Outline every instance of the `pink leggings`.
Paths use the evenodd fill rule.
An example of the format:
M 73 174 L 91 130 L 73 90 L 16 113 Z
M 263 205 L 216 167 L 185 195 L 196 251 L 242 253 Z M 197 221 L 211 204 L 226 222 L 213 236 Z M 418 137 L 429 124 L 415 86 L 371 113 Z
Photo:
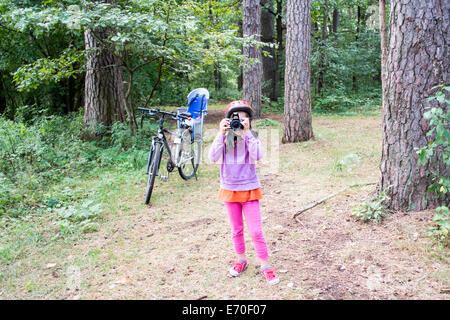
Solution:
M 243 217 L 242 213 L 243 211 L 246 221 L 248 230 L 253 242 L 258 258 L 264 261 L 268 260 L 268 254 L 266 242 L 263 234 L 262 227 L 259 200 L 251 200 L 253 201 L 241 202 L 223 202 L 227 208 L 231 226 L 232 238 L 236 254 L 241 254 L 245 253 L 244 228 Z

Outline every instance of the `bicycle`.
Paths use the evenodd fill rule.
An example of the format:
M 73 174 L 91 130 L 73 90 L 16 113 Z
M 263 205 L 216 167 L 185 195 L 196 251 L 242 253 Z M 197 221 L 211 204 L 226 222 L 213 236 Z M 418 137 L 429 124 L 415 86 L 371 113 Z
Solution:
M 152 116 L 159 117 L 159 125 L 157 135 L 152 137 L 152 143 L 150 149 L 147 167 L 147 171 L 148 177 L 145 198 L 145 204 L 149 204 L 155 181 L 157 175 L 163 181 L 167 181 L 170 173 L 177 167 L 180 175 L 184 180 L 188 180 L 195 176 L 197 180 L 196 174 L 199 164 L 201 149 L 201 141 L 195 140 L 192 133 L 193 123 L 192 115 L 188 112 L 182 113 L 168 112 L 157 109 L 140 108 L 139 106 L 138 110 L 145 111 L 141 119 L 141 126 L 145 115 L 152 117 Z M 177 133 L 164 128 L 164 122 L 168 116 L 171 120 L 177 120 Z M 175 136 L 174 142 L 175 146 L 174 150 L 170 147 L 165 135 L 165 132 Z

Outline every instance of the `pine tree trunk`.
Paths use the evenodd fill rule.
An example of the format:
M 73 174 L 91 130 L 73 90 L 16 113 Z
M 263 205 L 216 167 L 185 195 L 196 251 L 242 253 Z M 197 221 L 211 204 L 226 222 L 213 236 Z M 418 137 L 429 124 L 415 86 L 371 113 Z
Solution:
M 218 63 L 214 63 L 214 76 L 215 90 L 218 91 L 222 88 L 222 74 L 220 70 L 219 65 Z
M 242 91 L 243 89 L 243 68 L 240 68 L 240 71 L 237 80 L 237 85 L 238 91 Z M 238 22 L 238 34 L 241 38 L 243 35 L 243 25 L 242 27 L 243 22 L 241 18 Z M 243 49 L 241 49 L 241 54 L 243 54 Z
M 319 58 L 319 68 L 318 85 L 317 89 L 319 96 L 320 94 L 321 96 L 324 85 L 324 50 L 325 42 L 327 38 L 328 8 L 328 1 L 325 1 L 324 6 L 323 12 L 322 31 L 321 42 L 319 48 L 321 52 Z
M 287 27 L 286 50 L 285 92 L 284 121 L 284 126 L 283 143 L 289 142 L 306 141 L 313 137 L 311 113 L 310 86 L 310 45 L 311 29 L 310 0 L 289 0 L 287 8 Z
M 333 12 L 332 27 L 332 31 L 334 35 L 335 39 L 337 39 L 338 35 L 338 31 L 340 16 L 339 10 L 338 8 L 334 8 Z
M 276 27 L 276 40 L 278 47 L 276 50 L 275 63 L 275 84 L 274 88 L 275 94 L 275 99 L 281 96 L 282 92 L 282 59 L 284 51 L 283 40 L 283 30 L 282 11 L 283 9 L 282 4 L 282 0 L 276 0 L 277 4 Z
M 385 88 L 386 77 L 386 73 L 385 68 L 386 70 L 387 48 L 387 36 L 386 31 L 387 33 L 386 20 L 386 1 L 384 0 L 379 0 L 379 14 L 380 34 L 381 56 L 381 77 L 382 87 L 383 91 Z M 384 109 L 384 98 L 383 100 L 383 111 Z
M 263 55 L 262 58 L 263 80 L 264 83 L 263 88 L 263 95 L 267 97 L 272 101 L 276 101 L 275 80 L 275 52 L 274 48 L 266 47 L 262 50 L 268 52 L 269 56 Z M 265 43 L 272 44 L 274 43 L 274 15 L 269 11 L 273 11 L 273 0 L 262 0 L 261 3 L 262 8 L 261 17 L 261 41 Z
M 87 57 L 85 82 L 85 104 L 84 121 L 85 127 L 89 127 L 101 124 L 107 127 L 111 126 L 116 121 L 125 122 L 125 98 L 121 67 L 118 64 L 118 59 L 109 48 L 105 48 L 103 44 L 98 42 L 107 38 L 109 30 L 85 30 L 85 50 L 97 49 Z
M 361 22 L 361 7 L 359 6 L 357 6 L 357 19 L 356 30 L 355 41 L 357 42 L 359 39 L 360 30 Z M 354 74 L 352 76 L 352 89 L 355 91 L 359 90 L 358 89 L 357 80 L 357 76 L 358 75 Z
M 435 207 L 441 203 L 448 201 L 443 194 L 439 199 L 436 194 L 426 191 L 431 182 L 432 172 L 442 176 L 450 176 L 450 170 L 445 165 L 441 156 L 434 155 L 426 165 L 417 165 L 418 158 L 415 149 L 426 146 L 429 142 L 426 133 L 430 130 L 429 121 L 422 118 L 426 107 L 431 105 L 426 99 L 434 94 L 433 86 L 449 83 L 450 52 L 448 47 L 450 2 L 435 0 L 426 1 L 414 0 L 407 2 L 399 0 L 392 0 L 390 9 L 389 40 L 389 51 L 387 55 L 386 70 L 386 81 L 384 85 L 383 136 L 379 186 L 381 191 L 391 186 L 387 193 L 390 198 L 387 204 L 393 210 L 421 210 Z
M 255 60 L 254 63 L 247 63 L 244 65 L 243 76 L 243 99 L 250 103 L 254 111 L 254 118 L 261 118 L 262 79 L 262 58 L 260 49 L 254 46 L 244 46 L 244 56 Z M 261 9 L 259 0 L 243 0 L 243 32 L 244 36 L 254 36 L 255 40 L 260 40 L 261 28 Z

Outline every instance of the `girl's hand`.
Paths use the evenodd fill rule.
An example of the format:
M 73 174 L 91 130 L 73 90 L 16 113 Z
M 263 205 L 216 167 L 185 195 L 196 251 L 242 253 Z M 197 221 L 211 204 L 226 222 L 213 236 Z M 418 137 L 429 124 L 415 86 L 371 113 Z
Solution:
M 222 119 L 219 125 L 220 129 L 220 132 L 224 135 L 226 134 L 226 130 L 230 128 L 230 125 L 228 121 L 230 119 L 225 118 L 223 119 Z
M 249 130 L 250 124 L 249 118 L 243 118 L 241 124 L 242 122 L 243 128 L 243 134 L 244 134 Z
M 241 118 L 241 123 L 244 129 L 235 131 L 235 134 L 242 137 L 244 135 L 248 132 L 250 125 L 250 123 L 249 118 Z

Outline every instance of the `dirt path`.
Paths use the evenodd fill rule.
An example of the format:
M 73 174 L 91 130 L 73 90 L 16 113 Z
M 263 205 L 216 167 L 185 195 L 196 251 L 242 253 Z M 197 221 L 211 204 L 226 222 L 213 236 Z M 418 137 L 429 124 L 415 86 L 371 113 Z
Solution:
M 219 167 L 215 164 L 202 163 L 199 180 L 183 181 L 175 172 L 165 184 L 157 180 L 151 208 L 143 205 L 143 193 L 122 201 L 129 206 L 129 210 L 107 213 L 99 231 L 78 243 L 69 251 L 60 254 L 65 257 L 65 268 L 76 265 L 77 277 L 82 280 L 77 288 L 66 288 L 67 279 L 56 279 L 50 270 L 40 274 L 43 280 L 54 284 L 54 291 L 46 298 L 83 299 L 361 299 L 448 299 L 449 295 L 442 290 L 449 286 L 449 254 L 433 248 L 426 232 L 426 227 L 434 214 L 430 211 L 397 213 L 388 217 L 380 224 L 358 222 L 351 216 L 352 202 L 362 202 L 373 194 L 374 186 L 353 188 L 302 214 L 298 222 L 291 218 L 297 210 L 345 186 L 358 182 L 377 182 L 381 140 L 381 120 L 373 117 L 317 117 L 313 119 L 315 139 L 308 142 L 279 146 L 279 155 L 275 158 L 272 152 L 258 167 L 264 197 L 261 201 L 264 233 L 268 244 L 271 264 L 279 269 L 280 285 L 269 287 L 260 275 L 252 243 L 246 229 L 245 235 L 250 267 L 240 278 L 227 278 L 228 261 L 234 258 L 226 210 L 217 198 Z M 224 111 L 219 110 L 209 113 L 205 132 L 213 132 Z M 356 154 L 359 160 L 340 169 L 336 164 L 348 154 Z M 268 118 L 281 121 L 281 115 L 270 114 Z M 276 170 L 264 170 L 277 160 Z M 261 127 L 260 132 L 264 140 L 265 129 Z M 206 146 L 212 138 L 207 135 Z

